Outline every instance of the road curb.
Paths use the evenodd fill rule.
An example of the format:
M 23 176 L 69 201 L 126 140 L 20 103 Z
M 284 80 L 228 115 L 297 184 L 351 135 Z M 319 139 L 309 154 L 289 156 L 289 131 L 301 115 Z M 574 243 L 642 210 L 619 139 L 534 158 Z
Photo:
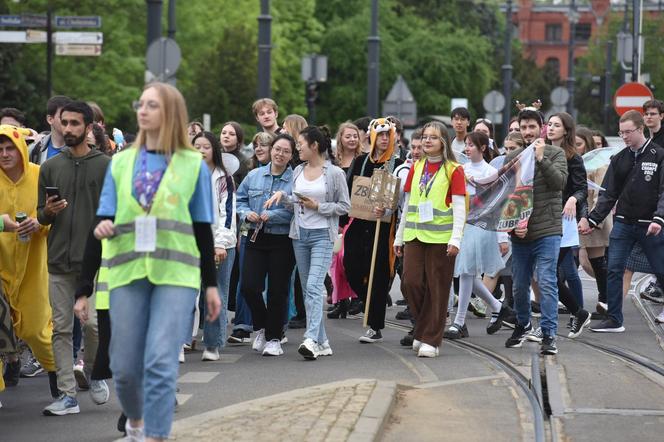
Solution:
M 360 442 L 375 441 L 379 439 L 387 423 L 396 399 L 397 386 L 396 382 L 390 381 L 377 381 L 376 385 L 353 430 L 347 440 L 349 442 Z
M 174 421 L 170 439 L 177 440 L 191 440 L 196 439 L 196 430 L 201 426 L 210 421 L 222 422 L 225 417 L 231 417 L 248 411 L 258 406 L 270 406 L 273 402 L 291 401 L 306 394 L 320 390 L 340 388 L 371 382 L 376 384 L 350 435 L 348 440 L 359 441 L 363 442 L 376 440 L 380 433 L 390 414 L 396 394 L 396 382 L 378 381 L 374 379 L 358 378 L 311 386 L 289 391 L 247 401 L 217 409 L 193 416 Z

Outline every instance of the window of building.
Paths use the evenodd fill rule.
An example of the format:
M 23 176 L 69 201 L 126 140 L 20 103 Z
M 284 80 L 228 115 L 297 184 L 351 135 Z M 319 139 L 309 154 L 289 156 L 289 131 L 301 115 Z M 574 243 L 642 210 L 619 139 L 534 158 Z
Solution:
M 558 42 L 562 41 L 562 24 L 546 24 L 545 33 L 545 40 L 552 42 Z
M 592 28 L 590 23 L 577 23 L 575 29 L 575 40 L 578 41 L 585 42 L 589 40 L 591 36 Z
M 558 58 L 554 57 L 550 57 L 546 59 L 545 64 L 545 71 L 553 77 L 560 77 L 560 61 Z

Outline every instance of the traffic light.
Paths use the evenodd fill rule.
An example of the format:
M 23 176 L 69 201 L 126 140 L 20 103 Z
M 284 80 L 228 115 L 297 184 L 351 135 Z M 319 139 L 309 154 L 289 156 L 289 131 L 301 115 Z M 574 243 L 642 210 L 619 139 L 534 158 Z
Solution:
M 605 80 L 605 76 L 592 76 L 591 81 L 592 85 L 590 93 L 592 97 L 600 98 L 600 99 L 604 96 Z

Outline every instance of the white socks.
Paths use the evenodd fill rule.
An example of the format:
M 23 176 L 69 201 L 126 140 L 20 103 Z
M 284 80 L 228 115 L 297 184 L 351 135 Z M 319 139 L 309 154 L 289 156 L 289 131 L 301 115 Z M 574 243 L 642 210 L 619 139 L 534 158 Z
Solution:
M 479 297 L 488 305 L 492 312 L 499 312 L 502 306 L 501 302 L 497 300 L 489 290 L 484 285 L 478 276 L 467 274 L 459 275 L 459 300 L 454 324 L 463 325 L 465 321 L 466 314 L 471 296 L 473 292 Z M 495 320 L 492 313 L 492 322 L 495 322 Z

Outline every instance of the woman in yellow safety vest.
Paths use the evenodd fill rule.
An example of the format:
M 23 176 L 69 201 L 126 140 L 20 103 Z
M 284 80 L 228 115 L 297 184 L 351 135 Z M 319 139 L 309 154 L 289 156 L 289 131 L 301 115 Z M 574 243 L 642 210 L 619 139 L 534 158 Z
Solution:
M 108 286 L 110 290 L 111 341 L 110 348 L 111 367 L 119 400 L 127 418 L 126 431 L 131 440 L 165 440 L 169 436 L 174 410 L 179 351 L 188 333 L 188 315 L 194 308 L 195 299 L 202 280 L 206 296 L 208 320 L 214 320 L 219 315 L 221 303 L 217 291 L 213 240 L 211 226 L 213 219 L 210 172 L 188 139 L 186 105 L 181 93 L 171 86 L 160 82 L 147 85 L 135 106 L 139 130 L 134 146 L 115 155 L 107 172 L 97 214 L 102 219 L 93 232 L 97 239 L 108 238 Z
M 442 342 L 444 319 L 447 313 L 448 300 L 454 268 L 455 258 L 459 250 L 466 213 L 464 170 L 454 160 L 454 155 L 446 128 L 439 122 L 430 122 L 423 127 L 422 146 L 425 157 L 416 162 L 410 170 L 404 188 L 405 195 L 403 213 L 395 239 L 394 245 L 396 256 L 403 256 L 403 284 L 410 311 L 415 321 L 413 347 L 419 357 L 436 357 L 439 353 L 439 347 Z

